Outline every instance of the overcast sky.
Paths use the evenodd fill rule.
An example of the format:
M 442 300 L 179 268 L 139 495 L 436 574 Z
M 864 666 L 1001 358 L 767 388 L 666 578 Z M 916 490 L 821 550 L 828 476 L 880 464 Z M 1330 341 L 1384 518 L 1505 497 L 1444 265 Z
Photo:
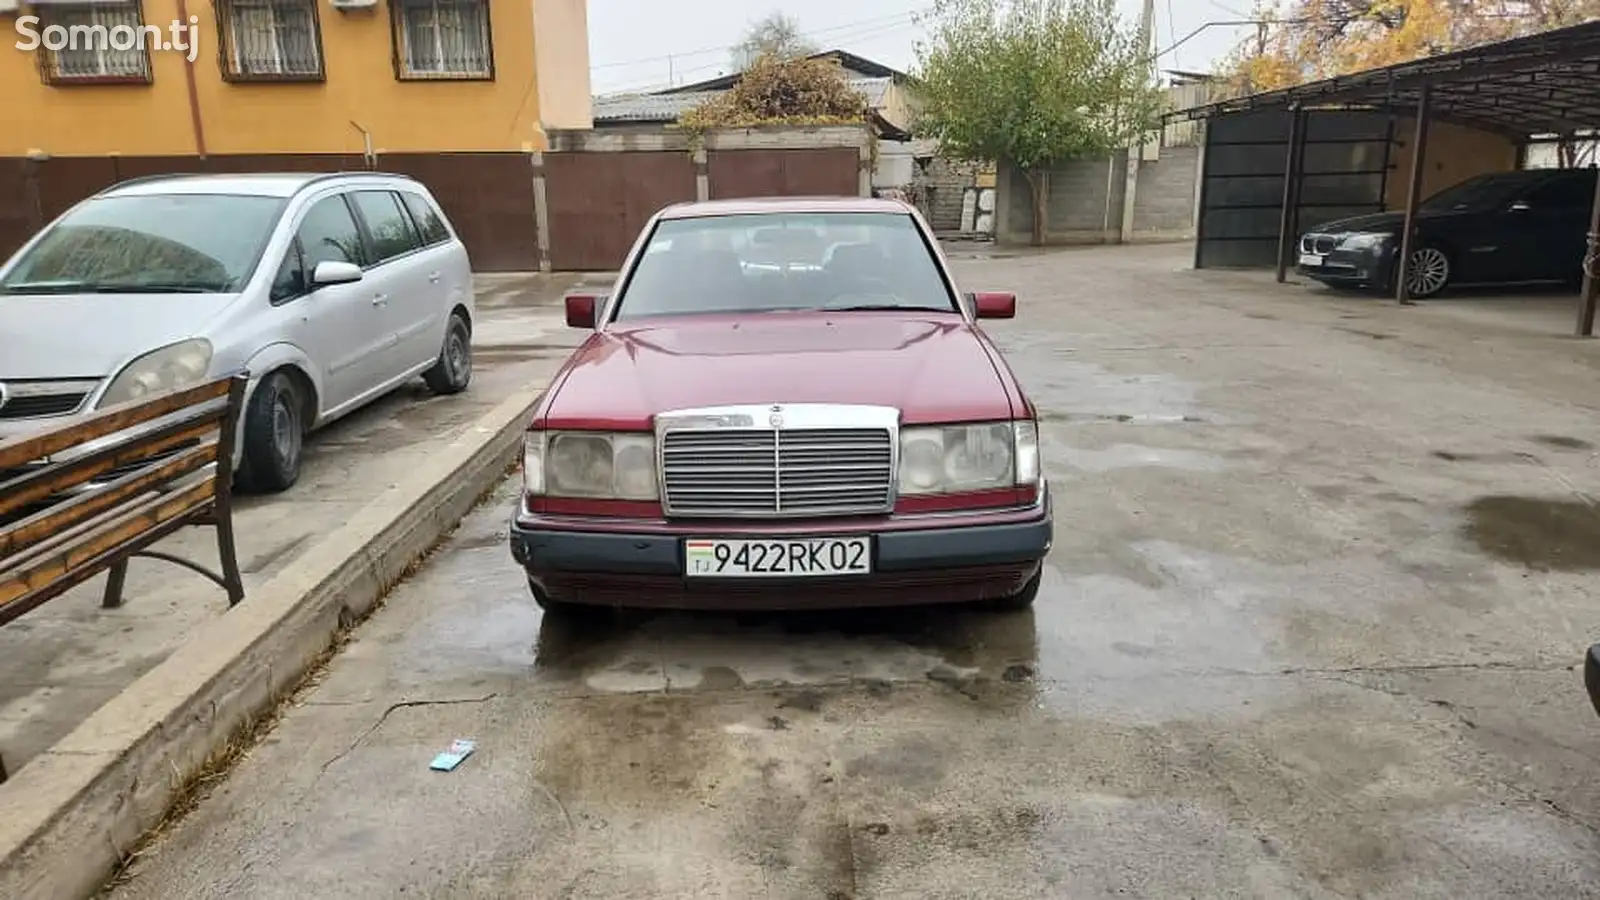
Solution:
M 777 9 L 796 19 L 811 41 L 826 49 L 843 49 L 897 68 L 910 69 L 915 59 L 914 45 L 924 34 L 912 16 L 931 7 L 931 0 L 678 0 L 674 2 L 642 2 L 638 0 L 588 0 L 592 90 L 596 93 L 663 88 L 672 76 L 676 85 L 714 77 L 728 69 L 730 46 L 739 40 L 749 25 Z M 1156 45 L 1163 51 L 1210 22 L 1246 19 L 1254 0 L 1155 0 Z M 1208 27 L 1159 59 L 1160 68 L 1204 71 L 1252 31 L 1251 27 Z M 1142 0 L 1117 0 L 1130 23 L 1137 18 Z

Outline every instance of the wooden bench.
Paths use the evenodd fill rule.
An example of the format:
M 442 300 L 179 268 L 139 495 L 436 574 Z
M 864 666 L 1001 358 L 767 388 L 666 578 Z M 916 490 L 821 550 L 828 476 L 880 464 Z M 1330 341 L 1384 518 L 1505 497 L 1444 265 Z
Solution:
M 101 606 L 121 607 L 129 559 L 144 556 L 184 566 L 217 583 L 226 592 L 230 608 L 244 598 L 232 526 L 232 458 L 247 376 L 240 374 L 118 405 L 69 422 L 0 443 L 0 627 L 105 571 L 107 575 Z M 150 547 L 188 524 L 215 527 L 221 572 Z M 0 783 L 7 777 L 0 757 Z

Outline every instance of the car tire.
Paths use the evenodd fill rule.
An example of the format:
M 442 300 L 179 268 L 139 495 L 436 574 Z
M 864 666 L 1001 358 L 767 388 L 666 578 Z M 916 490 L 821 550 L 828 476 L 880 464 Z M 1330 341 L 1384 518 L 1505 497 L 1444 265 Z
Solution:
M 268 375 L 258 384 L 245 410 L 242 456 L 236 479 L 242 489 L 251 493 L 278 493 L 294 485 L 299 478 L 306 426 L 303 420 L 303 399 L 293 379 L 280 370 Z
M 1040 589 L 1042 578 L 1042 568 L 1035 574 L 1020 591 L 1011 595 L 990 601 L 988 605 L 994 610 L 1004 612 L 1018 612 L 1030 609 L 1033 605 Z
M 470 327 L 464 317 L 458 312 L 453 312 L 450 316 L 440 353 L 435 365 L 422 374 L 427 386 L 435 395 L 449 395 L 463 392 L 469 387 L 472 374 L 472 356 Z
M 1413 250 L 1410 263 L 1407 267 L 1408 297 L 1412 299 L 1427 299 L 1438 295 L 1448 287 L 1453 271 L 1452 262 L 1448 253 L 1441 248 L 1433 245 L 1424 245 Z

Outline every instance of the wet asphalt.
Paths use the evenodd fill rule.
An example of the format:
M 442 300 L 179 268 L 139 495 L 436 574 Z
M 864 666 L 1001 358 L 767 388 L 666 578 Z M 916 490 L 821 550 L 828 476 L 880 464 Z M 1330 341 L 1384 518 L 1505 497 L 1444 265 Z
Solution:
M 1187 272 L 1185 247 L 1138 247 L 1011 255 L 959 251 L 965 288 L 1017 290 L 1020 318 L 990 329 L 1043 413 L 1044 462 L 1056 495 L 1056 539 L 1035 610 L 1015 615 L 954 608 L 775 616 L 630 613 L 570 620 L 542 619 L 504 545 L 515 485 L 507 482 L 369 622 L 245 760 L 142 855 L 114 897 L 942 898 L 1215 897 L 1600 897 L 1600 726 L 1574 666 L 1600 629 L 1594 569 L 1600 565 L 1598 348 L 1554 336 L 1502 333 L 1437 313 L 1271 285 L 1254 276 Z M 448 775 L 427 768 L 453 738 L 477 739 L 479 751 Z

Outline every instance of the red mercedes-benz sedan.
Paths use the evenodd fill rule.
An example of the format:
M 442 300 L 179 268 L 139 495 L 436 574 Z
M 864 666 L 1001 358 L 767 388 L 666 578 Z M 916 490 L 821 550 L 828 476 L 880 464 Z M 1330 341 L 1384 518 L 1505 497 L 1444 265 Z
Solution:
M 915 209 L 901 202 L 849 198 L 783 199 L 690 203 L 662 210 L 644 227 L 609 296 L 566 296 L 567 323 L 593 332 L 554 377 L 526 433 L 522 496 L 512 522 L 510 545 L 540 605 L 551 610 L 577 605 L 736 609 L 790 609 L 980 601 L 1014 610 L 1033 603 L 1052 536 L 1050 497 L 1041 470 L 1035 409 L 977 319 L 1014 317 L 1013 294 L 960 292 L 932 233 Z

